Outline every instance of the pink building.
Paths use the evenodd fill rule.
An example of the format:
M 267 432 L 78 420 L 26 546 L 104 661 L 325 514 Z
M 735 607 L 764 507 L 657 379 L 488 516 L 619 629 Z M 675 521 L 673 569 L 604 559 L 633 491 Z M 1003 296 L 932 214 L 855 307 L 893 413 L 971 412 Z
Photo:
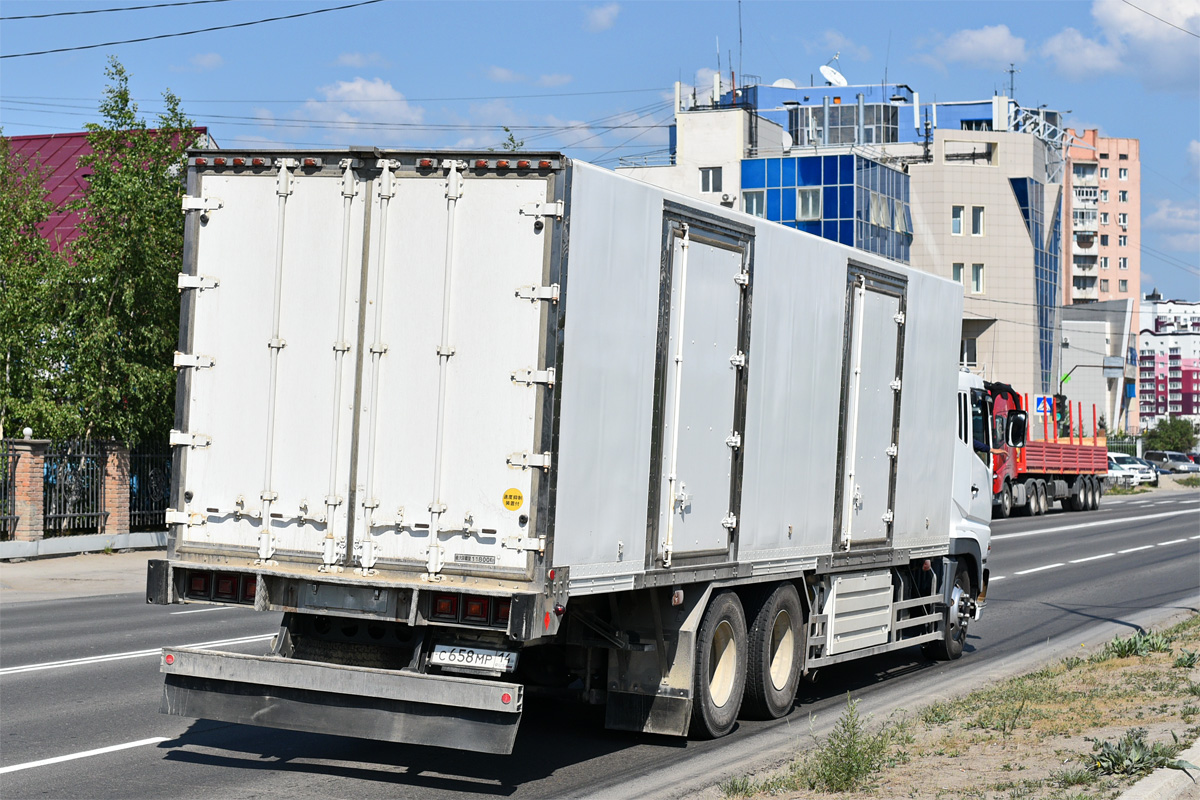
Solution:
M 1146 296 L 1141 306 L 1141 328 L 1138 338 L 1139 393 L 1140 421 L 1143 429 L 1151 428 L 1163 416 L 1184 417 L 1195 423 L 1200 422 L 1200 303 L 1181 301 L 1165 301 L 1156 292 Z

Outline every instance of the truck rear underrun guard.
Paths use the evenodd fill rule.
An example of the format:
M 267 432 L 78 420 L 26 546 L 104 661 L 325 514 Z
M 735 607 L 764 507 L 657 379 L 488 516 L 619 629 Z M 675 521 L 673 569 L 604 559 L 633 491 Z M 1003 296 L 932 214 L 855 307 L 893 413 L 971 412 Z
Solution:
M 160 713 L 186 717 L 413 744 L 466 749 L 508 755 L 513 747 L 523 707 L 523 686 L 514 683 L 363 668 L 296 660 L 273 656 L 254 656 L 189 648 L 165 648 L 160 669 L 166 675 Z

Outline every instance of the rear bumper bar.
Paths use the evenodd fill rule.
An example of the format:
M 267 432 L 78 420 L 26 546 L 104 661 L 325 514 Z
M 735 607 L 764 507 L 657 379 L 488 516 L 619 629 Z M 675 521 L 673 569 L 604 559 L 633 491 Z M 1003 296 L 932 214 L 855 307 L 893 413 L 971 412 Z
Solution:
M 504 754 L 511 753 L 523 707 L 523 686 L 513 683 L 345 666 L 267 656 L 256 656 L 189 648 L 165 648 L 160 662 L 165 682 L 160 712 L 165 714 L 277 728 Z

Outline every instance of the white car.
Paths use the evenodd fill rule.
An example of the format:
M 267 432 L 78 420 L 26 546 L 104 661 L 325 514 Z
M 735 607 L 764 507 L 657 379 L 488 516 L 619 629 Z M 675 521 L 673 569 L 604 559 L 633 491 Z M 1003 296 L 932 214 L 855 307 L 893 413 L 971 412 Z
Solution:
M 1108 464 L 1108 476 L 1115 482 L 1133 487 L 1145 482 L 1150 482 L 1152 477 L 1146 469 L 1137 463 L 1136 459 L 1123 453 L 1115 452 L 1108 452 L 1107 456 Z

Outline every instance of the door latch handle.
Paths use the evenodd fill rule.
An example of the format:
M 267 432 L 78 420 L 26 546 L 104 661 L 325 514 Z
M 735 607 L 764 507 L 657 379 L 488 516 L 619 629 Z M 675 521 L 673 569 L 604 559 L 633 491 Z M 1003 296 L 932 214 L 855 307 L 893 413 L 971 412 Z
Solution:
M 971 487 L 972 495 L 972 497 L 976 497 L 979 493 L 979 489 L 977 485 L 973 484 Z

